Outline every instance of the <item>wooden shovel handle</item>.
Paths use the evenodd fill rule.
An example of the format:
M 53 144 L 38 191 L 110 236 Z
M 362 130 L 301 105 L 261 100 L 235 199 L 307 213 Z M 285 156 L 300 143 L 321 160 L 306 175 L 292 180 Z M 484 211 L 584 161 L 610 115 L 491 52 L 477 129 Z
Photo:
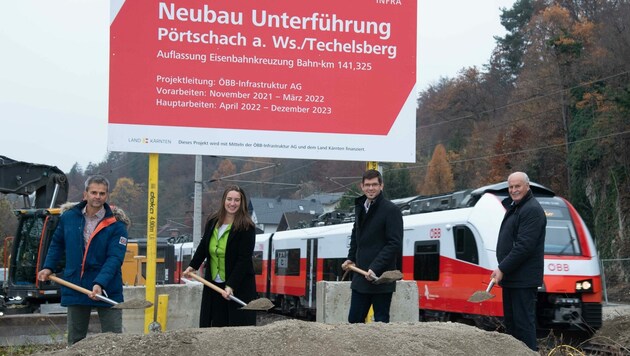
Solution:
M 219 293 L 223 294 L 225 291 L 221 288 L 211 283 L 202 277 L 193 272 L 192 271 L 189 275 L 194 279 L 200 282 Z M 238 298 L 232 295 L 229 295 L 229 298 L 234 301 L 243 306 L 246 306 L 247 304 Z
M 49 275 L 48 278 L 56 283 L 72 289 L 76 291 L 80 292 L 89 296 L 92 292 L 92 291 L 64 280 L 54 275 Z M 117 302 L 102 295 L 97 294 L 94 296 L 100 300 L 108 303 L 113 305 L 117 305 Z
M 359 268 L 354 265 L 349 265 L 349 267 L 348 268 L 355 272 L 359 273 L 365 276 L 368 276 L 369 274 L 368 272 L 363 270 Z M 374 275 L 371 275 L 372 278 L 376 280 L 378 279 L 378 277 Z

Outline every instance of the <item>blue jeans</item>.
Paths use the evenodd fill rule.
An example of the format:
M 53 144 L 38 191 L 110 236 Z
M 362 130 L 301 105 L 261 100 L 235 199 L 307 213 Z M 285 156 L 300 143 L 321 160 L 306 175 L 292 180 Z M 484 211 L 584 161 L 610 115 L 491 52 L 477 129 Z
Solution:
M 351 301 L 348 319 L 348 323 L 364 323 L 369 311 L 371 305 L 373 306 L 374 312 L 374 321 L 377 322 L 389 323 L 390 317 L 389 312 L 393 293 L 370 294 L 362 293 L 352 290 Z

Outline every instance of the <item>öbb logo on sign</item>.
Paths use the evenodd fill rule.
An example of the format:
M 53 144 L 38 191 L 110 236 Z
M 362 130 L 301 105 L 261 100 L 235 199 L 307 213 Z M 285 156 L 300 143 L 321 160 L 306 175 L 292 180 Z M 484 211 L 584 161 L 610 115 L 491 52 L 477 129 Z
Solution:
M 548 265 L 548 270 L 551 271 L 568 272 L 570 271 L 570 267 L 569 264 L 563 263 L 565 264 L 559 263 L 551 263 L 549 264 Z

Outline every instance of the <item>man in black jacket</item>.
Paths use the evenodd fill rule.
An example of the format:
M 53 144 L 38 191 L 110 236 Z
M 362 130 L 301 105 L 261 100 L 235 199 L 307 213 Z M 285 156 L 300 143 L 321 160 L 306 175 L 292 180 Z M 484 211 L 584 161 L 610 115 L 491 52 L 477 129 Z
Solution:
M 388 323 L 390 318 L 389 313 L 393 293 L 395 289 L 395 283 L 372 284 L 373 276 L 380 276 L 383 272 L 396 269 L 397 259 L 401 254 L 403 230 L 402 214 L 399 208 L 391 202 L 383 197 L 382 191 L 384 186 L 382 177 L 379 171 L 369 170 L 363 174 L 361 188 L 365 194 L 355 200 L 355 221 L 352 231 L 350 245 L 347 259 L 342 265 L 342 269 L 347 270 L 351 264 L 368 272 L 369 276 L 365 277 L 355 273 L 351 283 L 352 294 L 348 322 L 353 323 L 364 323 L 371 305 L 374 310 L 374 321 Z
M 502 203 L 506 209 L 499 233 L 496 251 L 498 266 L 491 275 L 503 289 L 503 300 L 504 322 L 507 333 L 522 341 L 532 350 L 537 351 L 536 330 L 536 311 L 537 289 L 543 284 L 544 252 L 546 221 L 545 212 L 530 190 L 528 176 L 522 172 L 514 172 L 508 178 L 509 198 L 504 199 Z

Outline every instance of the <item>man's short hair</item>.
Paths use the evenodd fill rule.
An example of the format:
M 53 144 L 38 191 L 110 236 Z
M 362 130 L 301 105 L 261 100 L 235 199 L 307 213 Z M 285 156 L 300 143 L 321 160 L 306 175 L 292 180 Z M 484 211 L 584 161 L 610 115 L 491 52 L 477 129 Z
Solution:
M 88 191 L 88 188 L 90 184 L 101 184 L 106 186 L 106 191 L 110 190 L 109 189 L 109 182 L 107 178 L 101 175 L 95 175 L 88 177 L 86 181 L 85 182 L 85 191 Z
M 377 170 L 371 169 L 366 171 L 365 171 L 362 176 L 362 183 L 366 181 L 374 178 L 378 178 L 378 180 L 379 184 L 383 184 L 383 179 L 381 173 Z
M 508 181 L 510 177 L 518 175 L 522 179 L 525 184 L 529 185 L 531 183 L 527 174 L 523 172 L 518 171 L 511 173 L 508 177 Z

